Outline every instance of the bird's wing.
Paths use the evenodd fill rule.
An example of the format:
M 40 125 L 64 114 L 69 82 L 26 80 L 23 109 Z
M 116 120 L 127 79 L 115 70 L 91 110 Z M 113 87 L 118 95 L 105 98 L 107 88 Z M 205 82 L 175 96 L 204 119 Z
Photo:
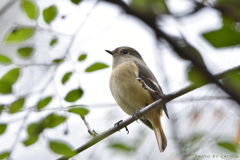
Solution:
M 161 94 L 163 94 L 163 92 L 155 77 L 151 71 L 143 61 L 134 61 L 137 66 L 139 71 L 139 76 L 138 74 L 139 78 L 140 78 L 152 89 L 159 92 Z M 149 92 L 155 100 L 157 100 L 161 98 L 157 95 L 151 92 Z M 169 118 L 166 106 L 165 104 L 163 107 L 162 105 L 163 110 L 164 110 L 167 117 Z M 160 113 L 160 110 L 159 111 Z

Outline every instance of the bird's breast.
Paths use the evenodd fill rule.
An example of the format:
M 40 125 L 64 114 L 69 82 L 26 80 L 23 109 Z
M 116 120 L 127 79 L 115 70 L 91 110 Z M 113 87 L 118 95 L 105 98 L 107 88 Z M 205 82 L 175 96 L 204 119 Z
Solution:
M 138 75 L 138 68 L 134 62 L 132 61 L 128 61 L 123 63 L 122 63 L 115 67 L 112 72 L 110 79 L 110 89 L 113 96 L 118 105 L 122 108 L 123 111 L 130 115 L 132 115 L 135 111 L 139 109 L 145 105 L 154 102 L 154 100 L 151 95 L 147 90 L 143 89 L 141 83 L 139 83 L 137 79 Z

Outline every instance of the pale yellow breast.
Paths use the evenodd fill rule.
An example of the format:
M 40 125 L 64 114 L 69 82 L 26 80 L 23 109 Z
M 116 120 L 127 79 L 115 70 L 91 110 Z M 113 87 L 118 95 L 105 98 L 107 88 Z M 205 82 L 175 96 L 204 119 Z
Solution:
M 143 89 L 141 84 L 136 79 L 138 76 L 138 69 L 136 65 L 133 61 L 128 61 L 121 64 L 120 64 L 113 69 L 110 79 L 110 89 L 113 96 L 118 105 L 122 108 L 123 111 L 130 115 L 132 115 L 135 111 L 139 109 L 146 104 L 150 104 L 155 101 L 154 100 L 151 95 L 147 90 Z

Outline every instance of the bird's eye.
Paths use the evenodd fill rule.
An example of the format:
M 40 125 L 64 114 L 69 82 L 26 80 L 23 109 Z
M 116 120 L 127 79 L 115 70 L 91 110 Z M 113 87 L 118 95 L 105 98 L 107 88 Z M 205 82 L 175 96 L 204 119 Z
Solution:
M 129 52 L 126 50 L 123 51 L 124 54 L 128 54 Z

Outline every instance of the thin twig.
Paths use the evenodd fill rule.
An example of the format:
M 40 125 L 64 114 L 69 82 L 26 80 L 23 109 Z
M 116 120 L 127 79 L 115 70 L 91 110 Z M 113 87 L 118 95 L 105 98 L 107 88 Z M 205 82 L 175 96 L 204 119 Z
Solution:
M 32 110 L 29 110 L 28 112 L 24 117 L 22 124 L 19 129 L 16 137 L 11 149 L 11 151 L 8 157 L 8 160 L 9 160 L 13 159 L 11 158 L 12 152 L 16 147 L 17 144 L 23 129 L 24 129 L 24 127 L 27 121 L 28 117 L 29 117 Z
M 163 105 L 170 101 L 187 93 L 203 86 L 204 85 L 198 86 L 200 85 L 191 84 L 191 85 L 179 90 L 166 95 L 165 95 L 163 99 L 160 99 L 156 101 L 139 111 L 139 113 L 135 116 L 138 118 L 142 117 L 148 113 L 149 113 L 159 108 Z M 137 120 L 132 116 L 125 120 L 120 123 L 119 123 L 118 127 L 113 127 L 98 135 L 87 142 L 75 150 L 76 153 L 79 153 L 94 145 L 104 139 L 123 128 Z M 240 71 L 240 65 L 238 66 L 233 68 L 225 71 L 221 73 L 215 75 L 214 77 L 220 79 L 224 78 L 230 73 L 234 71 Z M 69 158 L 64 157 L 60 157 L 60 158 L 56 160 L 66 160 Z
M 94 131 L 96 130 L 92 130 L 88 122 L 86 121 L 85 116 L 81 116 L 81 117 L 84 122 L 84 123 L 86 126 L 88 130 L 88 133 L 92 136 L 94 137 L 98 134 Z

